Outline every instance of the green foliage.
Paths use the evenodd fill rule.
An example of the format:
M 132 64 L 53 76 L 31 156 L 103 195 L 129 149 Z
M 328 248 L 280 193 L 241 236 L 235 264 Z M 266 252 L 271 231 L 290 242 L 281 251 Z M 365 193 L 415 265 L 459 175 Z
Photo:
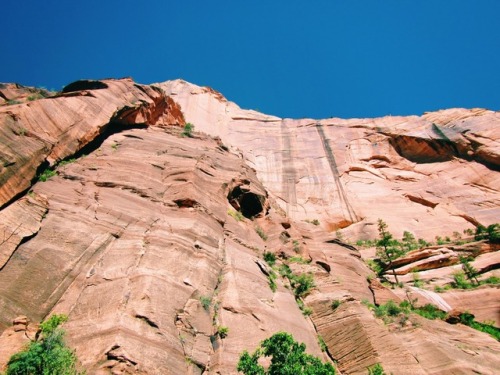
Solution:
M 58 164 L 58 166 L 63 166 L 73 163 L 78 159 L 75 158 L 71 158 L 69 159 L 60 161 Z
M 459 259 L 460 259 L 460 263 L 462 264 L 462 268 L 464 273 L 467 277 L 470 282 L 473 283 L 475 282 L 476 285 L 479 285 L 479 282 L 477 278 L 478 272 L 469 262 L 469 259 L 466 258 L 461 256 Z
M 418 288 L 422 288 L 423 287 L 423 283 L 420 279 L 419 273 L 418 272 L 414 272 L 412 273 L 413 279 L 413 285 Z
M 194 130 L 194 125 L 190 123 L 186 123 L 184 126 L 183 131 L 181 134 L 181 136 L 186 137 L 192 137 L 192 133 Z
M 481 280 L 481 284 L 494 284 L 492 285 L 500 284 L 500 277 L 495 276 L 491 276 L 486 279 L 482 281 Z
M 494 223 L 496 224 L 492 224 L 487 227 L 480 225 L 476 228 L 475 239 L 477 240 L 481 240 L 485 239 L 491 242 L 492 243 L 500 243 L 500 224 L 498 223 Z
M 293 249 L 296 253 L 300 252 L 300 244 L 298 240 L 293 240 Z
M 388 228 L 386 223 L 382 219 L 378 219 L 378 230 L 380 239 L 377 243 L 377 256 L 384 262 L 388 264 L 390 269 L 393 269 L 393 274 L 397 284 L 399 281 L 395 272 L 392 265 L 393 260 L 404 254 L 404 251 L 401 247 L 398 241 L 394 240 L 392 234 L 388 232 Z
M 405 300 L 398 305 L 394 301 L 390 300 L 385 304 L 382 304 L 378 306 L 364 302 L 371 310 L 373 310 L 376 317 L 381 318 L 387 323 L 392 322 L 394 318 L 400 316 L 405 319 L 403 321 L 407 320 L 409 314 L 413 312 L 427 319 L 433 320 L 436 319 L 444 319 L 447 314 L 432 304 L 427 304 L 421 307 L 414 307 L 412 302 Z
M 58 173 L 54 170 L 49 168 L 46 168 L 38 177 L 38 181 L 45 182 Z
M 241 354 L 237 367 L 238 371 L 246 375 L 335 375 L 335 370 L 331 364 L 322 362 L 318 358 L 305 353 L 306 346 L 302 343 L 297 343 L 289 333 L 283 332 L 278 332 L 269 338 L 262 341 L 260 346 L 253 354 L 249 354 L 246 350 Z M 266 370 L 258 361 L 262 356 L 271 358 L 269 367 Z
M 375 365 L 368 368 L 368 375 L 386 375 L 386 374 L 381 364 L 379 363 L 375 364 Z
M 428 242 L 421 238 L 419 238 L 418 241 L 417 241 L 420 248 L 424 248 L 429 246 L 432 244 Z
M 378 275 L 381 275 L 383 272 L 383 267 L 379 261 L 371 259 L 367 259 L 366 262 L 369 267 Z
M 290 257 L 288 260 L 289 262 L 294 263 L 307 264 L 311 262 L 311 260 L 309 259 L 305 259 L 300 256 L 293 256 L 295 257 Z
M 230 209 L 226 212 L 237 221 L 241 221 L 245 218 L 244 217 L 241 212 L 231 209 Z
M 272 267 L 275 264 L 276 260 L 276 256 L 274 253 L 270 252 L 264 252 L 263 257 L 267 264 Z
M 265 241 L 269 238 L 267 236 L 261 227 L 257 226 L 255 229 L 256 233 Z
M 320 335 L 318 335 L 318 343 L 322 351 L 322 352 L 326 352 L 327 350 L 327 346 L 322 336 Z
M 493 337 L 500 342 L 500 329 L 496 327 L 491 324 L 478 322 L 474 319 L 474 315 L 466 312 L 459 315 L 461 323 L 479 331 L 487 333 Z
M 419 248 L 420 247 L 418 243 L 413 234 L 407 231 L 404 231 L 403 236 L 401 243 L 402 249 L 405 253 Z
M 473 286 L 467 279 L 465 273 L 461 271 L 458 271 L 453 274 L 453 278 L 454 280 L 451 284 L 452 287 L 458 289 L 468 289 L 473 288 Z
M 336 310 L 341 304 L 342 302 L 339 300 L 333 300 L 331 304 L 331 306 L 332 310 Z
M 312 313 L 313 312 L 311 308 L 307 307 L 301 299 L 296 298 L 297 305 L 298 305 L 304 316 L 310 316 Z
M 16 100 L 8 100 L 7 103 L 7 105 L 21 104 L 23 102 Z
M 219 337 L 223 339 L 223 338 L 227 337 L 229 330 L 229 328 L 225 326 L 219 326 L 217 329 L 217 333 L 219 336 Z
M 281 276 L 289 279 L 293 277 L 293 274 L 289 266 L 285 264 L 283 264 L 279 267 L 278 271 Z
M 63 314 L 56 314 L 51 316 L 48 320 L 42 322 L 40 325 L 41 332 L 46 335 L 52 334 L 57 328 L 58 326 L 62 324 L 68 320 L 67 316 Z
M 445 318 L 447 314 L 443 311 L 439 309 L 435 306 L 431 304 L 427 304 L 421 307 L 415 308 L 414 307 L 413 311 L 423 317 L 430 320 L 440 319 L 444 319 Z
M 270 289 L 274 292 L 276 292 L 277 288 L 276 280 L 277 276 L 275 272 L 271 270 L 268 277 Z
M 301 274 L 299 275 L 293 275 L 291 278 L 289 277 L 291 285 L 294 290 L 294 293 L 297 298 L 301 297 L 305 297 L 315 285 L 314 283 L 313 274 Z
M 76 375 L 81 374 L 76 368 L 77 358 L 73 351 L 67 347 L 64 341 L 64 330 L 57 327 L 68 319 L 65 315 L 54 315 L 40 325 L 41 333 L 37 341 L 31 342 L 24 351 L 14 354 L 10 359 L 7 365 L 6 375 Z
M 40 99 L 46 97 L 40 93 L 36 93 L 34 94 L 33 94 L 27 97 L 28 102 L 29 101 L 32 101 Z
M 200 298 L 200 302 L 203 308 L 207 311 L 209 311 L 210 307 L 212 302 L 210 297 L 205 296 L 201 296 Z
M 371 239 L 367 240 L 360 240 L 356 241 L 356 246 L 363 247 L 372 247 L 376 246 L 377 242 L 377 240 L 374 240 Z

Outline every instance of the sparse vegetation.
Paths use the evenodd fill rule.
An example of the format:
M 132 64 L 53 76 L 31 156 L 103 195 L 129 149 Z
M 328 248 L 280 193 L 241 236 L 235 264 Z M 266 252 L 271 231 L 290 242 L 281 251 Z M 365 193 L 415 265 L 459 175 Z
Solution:
M 303 257 L 299 256 L 293 256 L 288 259 L 289 262 L 292 263 L 308 264 L 312 261 L 309 259 L 304 259 Z
M 217 331 L 217 333 L 221 339 L 227 337 L 229 330 L 229 328 L 225 326 L 218 326 Z
M 187 137 L 191 138 L 192 136 L 192 132 L 193 132 L 195 127 L 194 126 L 192 123 L 186 123 L 184 126 L 183 131 L 180 136 Z
M 41 332 L 37 339 L 29 344 L 23 351 L 13 355 L 10 359 L 7 365 L 6 375 L 28 375 L 32 374 L 49 375 L 79 375 L 84 373 L 77 370 L 77 359 L 75 354 L 71 349 L 66 346 L 64 339 L 65 331 L 59 326 L 67 320 L 67 316 L 62 315 L 53 315 L 47 320 L 41 323 L 40 328 Z
M 481 240 L 485 239 L 491 242 L 492 243 L 500 243 L 500 224 L 498 223 L 494 223 L 496 224 L 492 224 L 487 227 L 480 225 L 476 228 L 475 237 L 476 240 Z
M 376 317 L 383 319 L 386 324 L 391 323 L 398 317 L 400 318 L 400 323 L 404 324 L 408 319 L 408 315 L 411 313 L 415 313 L 427 319 L 433 320 L 436 319 L 444 319 L 448 314 L 430 303 L 420 307 L 414 307 L 414 301 L 410 302 L 406 300 L 398 304 L 391 300 L 386 303 L 377 306 L 365 301 L 362 302 L 366 305 L 373 311 Z
M 393 270 L 393 275 L 398 285 L 399 281 L 397 276 L 392 264 L 393 260 L 394 260 L 403 254 L 404 252 L 400 247 L 398 242 L 394 240 L 392 234 L 387 230 L 388 226 L 382 219 L 378 219 L 378 228 L 380 239 L 377 243 L 377 255 L 383 262 L 388 263 L 388 268 Z
M 413 281 L 413 285 L 418 288 L 422 288 L 423 287 L 423 283 L 420 279 L 419 273 L 418 272 L 414 272 L 412 273 Z
M 38 177 L 38 181 L 45 182 L 58 173 L 53 169 L 47 167 Z
M 268 277 L 270 289 L 274 292 L 276 292 L 277 288 L 276 280 L 277 276 L 275 272 L 272 270 L 271 270 Z
M 260 226 L 256 226 L 255 229 L 256 232 L 265 242 L 268 238 L 266 234 Z
M 210 297 L 206 296 L 201 296 L 200 298 L 200 302 L 203 308 L 207 311 L 209 312 L 212 301 Z
M 231 209 L 230 209 L 226 212 L 237 221 L 241 221 L 245 218 L 244 217 L 241 212 Z
M 340 306 L 342 302 L 339 300 L 337 299 L 332 301 L 331 306 L 332 310 L 335 310 Z
M 306 346 L 302 343 L 298 343 L 294 340 L 293 336 L 285 332 L 279 332 L 261 342 L 260 347 L 256 349 L 254 353 L 250 354 L 245 350 L 240 356 L 237 368 L 238 371 L 246 375 L 293 375 L 297 374 L 314 375 L 335 375 L 335 368 L 329 363 L 324 363 L 316 357 L 305 353 Z M 270 365 L 266 370 L 259 362 L 260 357 L 270 357 Z
M 264 252 L 263 257 L 267 264 L 272 267 L 273 266 L 275 265 L 276 261 L 276 256 L 274 253 L 270 252 Z
M 368 368 L 368 375 L 386 375 L 386 374 L 381 364 L 379 363 L 375 364 L 375 365 Z
M 470 327 L 479 331 L 487 333 L 493 337 L 500 342 L 500 329 L 488 323 L 481 323 L 476 321 L 474 315 L 467 312 L 460 314 L 460 322 Z
M 293 250 L 297 253 L 301 252 L 300 251 L 300 244 L 298 240 L 293 240 L 292 245 L 293 243 Z
M 322 351 L 322 352 L 326 352 L 327 350 L 327 346 L 322 336 L 320 335 L 318 335 L 318 343 Z
M 312 224 L 316 226 L 319 226 L 320 225 L 320 221 L 317 219 L 309 220 L 311 219 L 306 219 L 305 222 Z

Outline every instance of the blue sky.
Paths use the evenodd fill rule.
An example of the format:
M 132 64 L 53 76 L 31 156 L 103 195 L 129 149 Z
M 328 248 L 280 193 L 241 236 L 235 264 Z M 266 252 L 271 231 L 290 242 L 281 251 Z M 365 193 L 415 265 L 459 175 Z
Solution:
M 242 107 L 290 118 L 367 117 L 416 114 L 449 107 L 483 107 L 500 111 L 500 0 L 348 0 L 284 1 L 262 0 L 247 1 L 165 0 L 148 1 L 112 0 L 36 1 L 4 0 L 2 4 L 2 26 L 0 70 L 0 82 L 12 82 L 58 89 L 76 79 L 132 76 L 139 83 L 149 83 L 181 78 L 196 84 L 211 86 Z

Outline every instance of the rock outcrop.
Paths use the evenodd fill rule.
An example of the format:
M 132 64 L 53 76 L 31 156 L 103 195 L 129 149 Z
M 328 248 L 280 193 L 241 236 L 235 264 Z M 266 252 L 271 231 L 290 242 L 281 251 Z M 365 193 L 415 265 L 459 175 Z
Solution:
M 376 238 L 376 218 L 383 217 L 397 235 L 405 229 L 427 239 L 499 220 L 497 131 L 500 118 L 496 112 L 480 110 L 448 110 L 419 117 L 354 120 L 288 120 L 241 109 L 213 90 L 177 80 L 150 86 L 126 80 L 76 81 L 52 97 L 0 107 L 0 343 L 0 366 L 32 337 L 36 324 L 54 312 L 68 314 L 67 339 L 89 374 L 234 374 L 241 351 L 253 351 L 263 339 L 281 330 L 290 332 L 316 356 L 335 363 L 341 374 L 364 374 L 370 366 L 381 362 L 388 373 L 403 374 L 494 373 L 500 366 L 500 344 L 490 336 L 459 324 L 431 321 L 412 315 L 408 322 L 384 324 L 364 304 L 406 297 L 376 282 L 357 248 L 337 238 L 339 228 L 346 238 Z M 312 274 L 315 287 L 300 297 L 293 294 L 290 278 L 262 260 L 267 251 L 276 254 L 278 264 L 288 264 L 293 275 Z M 476 298 L 488 298 L 487 307 L 475 315 L 487 320 L 499 303 L 490 287 L 475 290 Z M 443 295 L 443 304 L 474 310 L 474 295 L 462 296 Z M 401 262 L 407 277 L 413 263 L 447 251 L 434 249 Z M 183 137 L 181 126 L 190 121 L 198 132 Z M 477 258 L 496 255 L 499 249 L 490 249 Z M 318 341 L 319 335 L 325 343 L 324 353 Z

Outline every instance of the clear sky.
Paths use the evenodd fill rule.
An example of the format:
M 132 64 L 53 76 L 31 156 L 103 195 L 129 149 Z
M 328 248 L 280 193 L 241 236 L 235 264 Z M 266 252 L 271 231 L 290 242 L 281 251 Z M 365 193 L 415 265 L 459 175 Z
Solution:
M 132 76 L 139 83 L 149 83 L 181 78 L 196 84 L 211 86 L 242 107 L 256 109 L 269 114 L 290 118 L 367 117 L 416 114 L 449 107 L 482 107 L 500 111 L 500 0 L 260 0 L 133 0 L 3 0 L 1 5 L 0 82 L 14 82 L 57 89 L 77 79 Z

